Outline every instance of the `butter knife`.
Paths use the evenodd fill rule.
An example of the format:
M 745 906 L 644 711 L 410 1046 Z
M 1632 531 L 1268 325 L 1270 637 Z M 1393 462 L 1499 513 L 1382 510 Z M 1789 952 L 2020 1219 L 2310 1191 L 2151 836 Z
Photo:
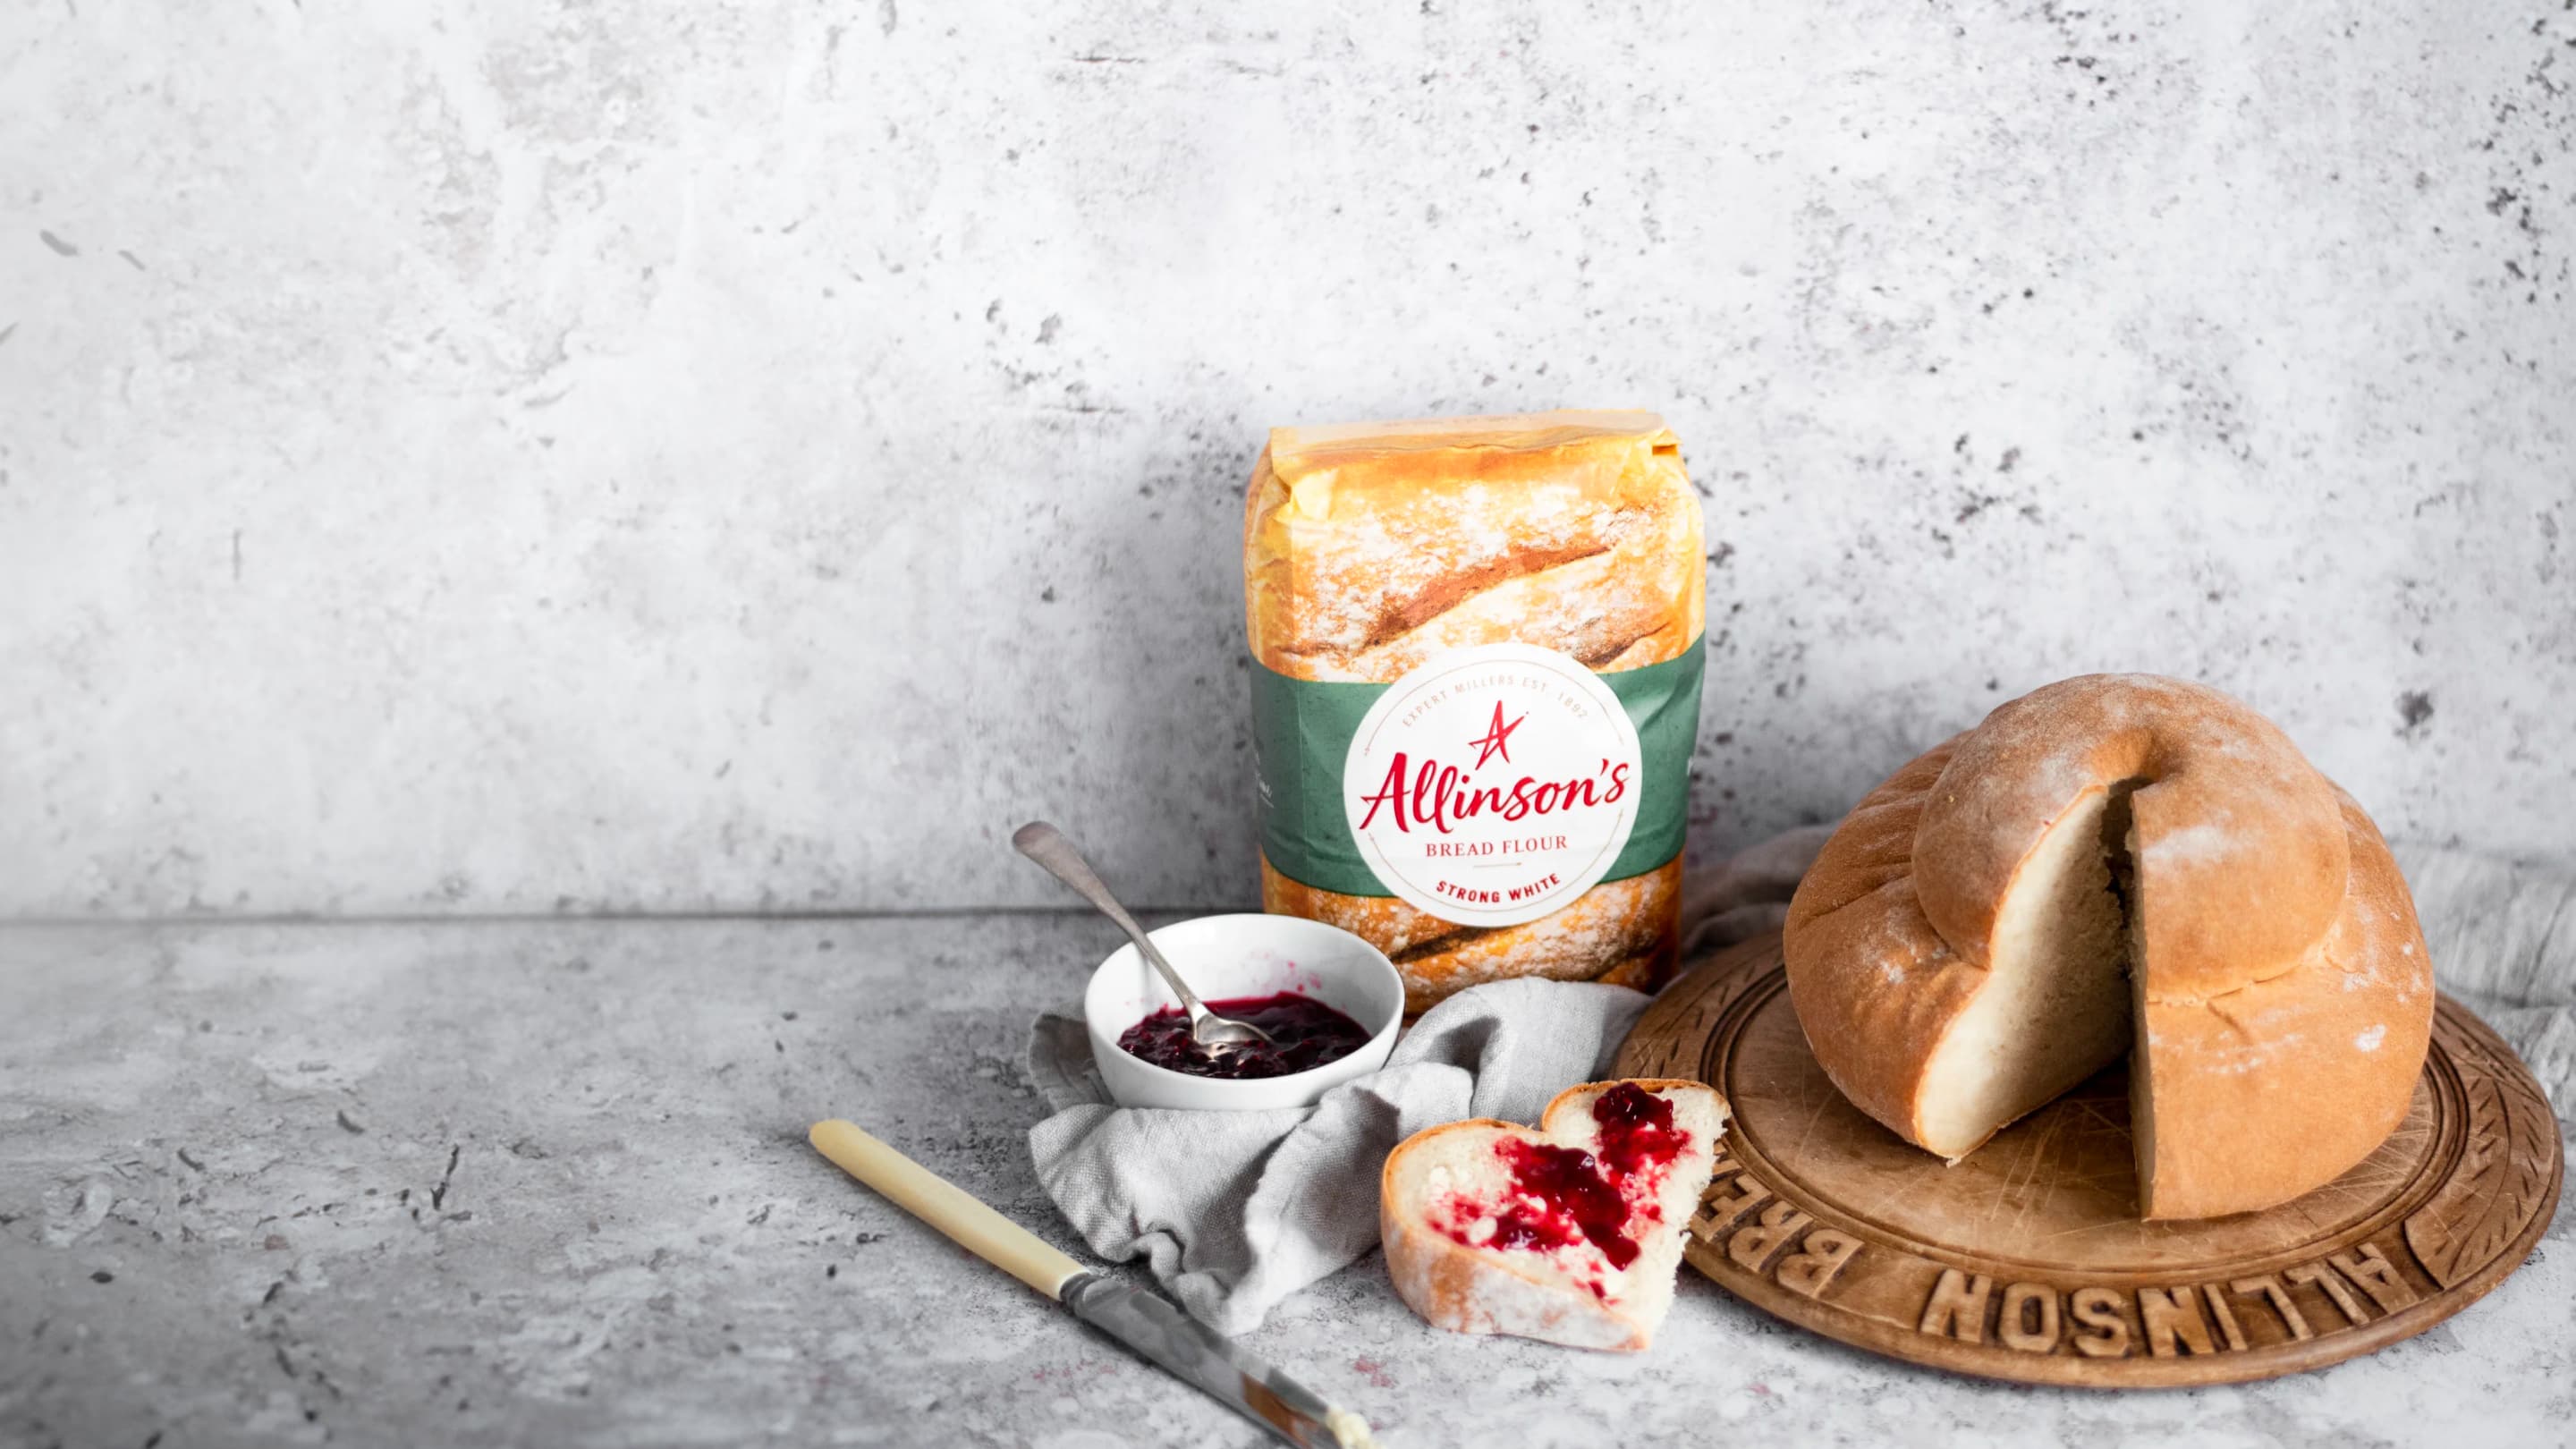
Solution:
M 850 1122 L 834 1119 L 814 1124 L 808 1139 L 828 1160 L 978 1256 L 1070 1309 L 1075 1316 L 1290 1443 L 1309 1449 L 1375 1449 L 1364 1418 L 1333 1406 L 1280 1372 L 1257 1361 L 1162 1297 L 1084 1269 L 1075 1260 Z

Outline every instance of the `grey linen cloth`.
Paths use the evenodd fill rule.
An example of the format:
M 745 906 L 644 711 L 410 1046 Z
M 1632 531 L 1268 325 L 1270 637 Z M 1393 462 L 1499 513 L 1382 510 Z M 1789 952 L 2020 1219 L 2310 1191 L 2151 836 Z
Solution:
M 2439 987 L 2471 1008 L 2521 1056 L 2542 1086 L 2560 1123 L 2563 1141 L 2576 1145 L 2576 960 L 2576 867 L 2567 862 L 2515 861 L 2447 847 L 2398 844 L 2392 847 L 2415 900 Z
M 1031 1048 L 1032 1068 L 1057 1112 L 1031 1129 L 1032 1150 L 1042 1184 L 1095 1254 L 1115 1261 L 1145 1256 L 1155 1276 L 1196 1318 L 1229 1335 L 1258 1327 L 1274 1303 L 1358 1259 L 1378 1244 L 1378 1173 L 1392 1146 L 1426 1127 L 1473 1117 L 1531 1122 L 1556 1092 L 1604 1072 L 1648 997 L 1625 987 L 1528 979 L 1474 987 L 1434 1006 L 1402 1037 L 1386 1067 L 1334 1090 L 1314 1107 L 1252 1112 L 1212 1112 L 1114 1107 L 1089 1073 L 1090 1046 L 1083 1022 L 1055 1015 L 1040 1019 Z
M 1384 1069 L 1339 1088 L 1314 1107 L 1242 1114 L 1116 1108 L 1093 1072 L 1087 1033 L 1079 1017 L 1049 1013 L 1036 1022 L 1028 1057 L 1033 1078 L 1052 1112 L 1029 1132 L 1039 1180 L 1094 1254 L 1114 1262 L 1145 1258 L 1155 1278 L 1198 1319 L 1229 1335 L 1259 1327 L 1273 1305 L 1377 1247 L 1378 1175 L 1387 1151 L 1416 1130 L 1473 1116 L 1531 1123 L 1556 1091 L 1604 1075 L 1648 997 L 1626 988 L 1524 979 L 1471 988 L 1437 1005 L 1408 1030 Z M 2500 860 L 2460 850 L 2418 847 L 2397 852 L 2415 893 L 2442 988 L 2471 1005 L 2534 1067 L 2566 1129 L 2576 1094 L 2576 869 Z M 1821 826 L 1794 830 L 1690 875 L 1684 888 L 1684 950 L 1693 956 L 1778 928 L 1797 881 L 1831 830 Z

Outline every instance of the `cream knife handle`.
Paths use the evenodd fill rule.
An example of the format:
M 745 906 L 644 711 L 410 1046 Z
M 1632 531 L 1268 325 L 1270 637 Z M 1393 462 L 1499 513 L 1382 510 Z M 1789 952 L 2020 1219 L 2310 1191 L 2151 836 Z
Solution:
M 837 1166 L 973 1253 L 1051 1298 L 1060 1298 L 1065 1284 L 1086 1271 L 1078 1262 L 967 1193 L 848 1121 L 835 1119 L 816 1123 L 808 1133 L 811 1144 Z

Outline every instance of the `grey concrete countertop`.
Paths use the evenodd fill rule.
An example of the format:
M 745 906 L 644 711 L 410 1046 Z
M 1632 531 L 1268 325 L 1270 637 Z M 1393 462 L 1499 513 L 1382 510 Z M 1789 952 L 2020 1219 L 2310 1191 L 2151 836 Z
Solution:
M 0 931 L 0 1444 L 148 1446 L 297 1443 L 1255 1445 L 1257 1434 L 849 1182 L 804 1146 L 803 1128 L 825 1114 L 855 1118 L 1031 1228 L 1072 1246 L 1031 1175 L 1023 1132 L 1042 1110 L 1022 1066 L 1030 1014 L 1072 998 L 1110 928 L 1088 917 L 1021 915 L 872 919 L 14 928 Z M 1610 1356 L 1430 1331 L 1393 1298 L 1373 1258 L 1291 1301 L 1248 1344 L 1317 1388 L 1370 1414 L 1398 1445 L 1829 1443 L 2562 1444 L 2576 1420 L 2576 1255 L 2564 1211 L 2526 1268 L 2487 1300 L 2421 1338 L 2323 1372 L 2251 1387 L 2113 1395 L 1988 1385 L 1879 1361 L 1764 1317 L 1689 1274 L 1663 1340 L 1649 1356 Z

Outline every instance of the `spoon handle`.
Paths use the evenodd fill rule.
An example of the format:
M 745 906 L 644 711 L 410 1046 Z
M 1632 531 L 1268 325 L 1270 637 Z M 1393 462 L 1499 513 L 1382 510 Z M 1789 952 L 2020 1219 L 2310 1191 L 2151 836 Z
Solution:
M 1194 1024 L 1209 1013 L 1207 1008 L 1098 877 L 1072 842 L 1048 821 L 1034 821 L 1020 827 L 1013 837 L 1014 847 L 1078 893 L 1121 928 L 1142 955 L 1152 965 L 1181 1000 Z

